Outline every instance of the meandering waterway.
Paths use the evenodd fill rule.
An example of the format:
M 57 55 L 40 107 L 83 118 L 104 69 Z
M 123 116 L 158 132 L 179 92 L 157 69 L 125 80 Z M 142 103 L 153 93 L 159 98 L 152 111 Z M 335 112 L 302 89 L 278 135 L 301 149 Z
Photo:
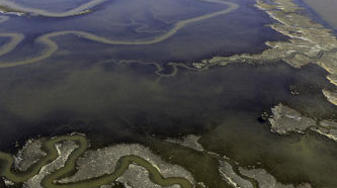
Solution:
M 96 42 L 105 44 L 114 45 L 149 45 L 161 42 L 171 37 L 176 33 L 187 25 L 193 23 L 198 22 L 215 17 L 220 15 L 227 14 L 237 9 L 239 5 L 234 3 L 220 0 L 201 0 L 205 2 L 221 4 L 226 6 L 226 8 L 220 11 L 215 12 L 197 17 L 179 21 L 174 25 L 174 27 L 167 32 L 162 35 L 153 38 L 149 40 L 131 41 L 125 41 L 113 40 L 93 34 L 81 31 L 66 31 L 54 32 L 43 35 L 41 37 L 37 38 L 36 42 L 41 44 L 45 46 L 45 48 L 41 54 L 32 58 L 29 58 L 24 60 L 12 62 L 0 62 L 0 68 L 5 68 L 34 63 L 45 59 L 49 57 L 57 51 L 58 47 L 57 43 L 52 40 L 52 38 L 64 35 L 68 35 L 70 34 Z M 4 55 L 14 50 L 17 45 L 22 41 L 23 37 L 21 34 L 7 33 L 0 35 L 0 37 L 11 37 L 11 42 L 8 43 L 0 49 L 0 56 Z
M 183 188 L 192 188 L 192 184 L 187 179 L 178 177 L 172 177 L 164 178 L 156 167 L 146 160 L 136 155 L 130 155 L 124 156 L 115 162 L 120 164 L 114 173 L 106 175 L 101 177 L 78 182 L 66 184 L 55 184 L 54 181 L 74 171 L 76 165 L 76 161 L 88 148 L 88 144 L 87 140 L 84 136 L 76 135 L 71 135 L 67 136 L 62 136 L 50 139 L 44 143 L 43 147 L 46 151 L 47 155 L 36 163 L 33 167 L 29 168 L 29 170 L 25 172 L 12 171 L 14 160 L 11 154 L 0 152 L 0 163 L 1 161 L 0 175 L 5 177 L 11 181 L 18 183 L 24 182 L 38 174 L 43 167 L 52 161 L 56 160 L 59 154 L 55 146 L 58 143 L 66 141 L 74 141 L 79 147 L 73 151 L 65 163 L 64 167 L 60 166 L 56 171 L 49 174 L 42 180 L 41 185 L 47 188 L 76 188 L 97 187 L 103 185 L 109 184 L 114 181 L 124 173 L 128 168 L 130 164 L 135 164 L 146 168 L 150 174 L 150 178 L 153 182 L 162 186 L 179 185 Z

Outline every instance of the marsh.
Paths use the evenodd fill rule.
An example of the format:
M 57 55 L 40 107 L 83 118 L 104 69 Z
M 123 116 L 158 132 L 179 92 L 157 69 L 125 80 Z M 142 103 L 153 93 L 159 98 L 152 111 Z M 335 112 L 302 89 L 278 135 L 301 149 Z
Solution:
M 283 136 L 270 132 L 268 119 L 262 119 L 261 115 L 272 116 L 271 108 L 282 103 L 315 120 L 337 120 L 337 106 L 329 102 L 322 93 L 323 89 L 336 90 L 336 86 L 326 78 L 329 73 L 317 64 L 310 64 L 299 68 L 293 67 L 281 59 L 273 62 L 257 63 L 236 62 L 223 66 L 211 66 L 200 70 L 192 66 L 194 62 L 203 62 L 212 57 L 233 56 L 240 54 L 259 54 L 268 49 L 266 41 L 290 41 L 288 37 L 268 26 L 276 21 L 255 6 L 255 1 L 242 0 L 234 1 L 206 0 L 106 0 L 47 1 L 29 0 L 8 2 L 0 0 L 0 4 L 12 8 L 15 14 L 0 14 L 0 150 L 15 155 L 29 139 L 56 138 L 77 133 L 86 135 L 85 139 L 90 140 L 90 151 L 119 144 L 141 144 L 168 163 L 179 165 L 191 173 L 200 187 L 204 184 L 210 187 L 228 187 L 232 186 L 219 173 L 219 161 L 227 159 L 241 178 L 248 178 L 237 172 L 240 167 L 265 169 L 281 184 L 295 186 L 306 182 L 312 187 L 334 187 L 337 183 L 332 175 L 337 173 L 337 143 L 317 133 L 308 131 L 304 134 L 293 133 Z M 166 139 L 181 139 L 188 135 L 197 135 L 204 150 L 197 151 L 179 144 L 168 143 Z M 323 19 L 311 11 L 310 16 Z M 251 184 L 259 184 L 250 179 Z

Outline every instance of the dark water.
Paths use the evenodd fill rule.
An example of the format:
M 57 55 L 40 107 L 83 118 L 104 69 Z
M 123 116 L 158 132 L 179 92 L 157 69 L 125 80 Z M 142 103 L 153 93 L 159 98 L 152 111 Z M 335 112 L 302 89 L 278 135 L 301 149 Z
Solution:
M 87 66 L 76 63 L 64 70 L 54 71 L 55 65 L 51 63 L 37 69 L 32 67 L 1 70 L 1 115 L 2 123 L 0 137 L 8 142 L 1 142 L 3 148 L 10 145 L 20 137 L 27 137 L 37 134 L 57 134 L 65 131 L 79 130 L 91 133 L 97 131 L 101 134 L 107 134 L 117 139 L 133 139 L 135 134 L 156 134 L 164 136 L 178 136 L 185 133 L 199 133 L 212 128 L 223 120 L 224 116 L 231 112 L 252 112 L 256 114 L 254 120 L 258 119 L 260 113 L 281 102 L 303 111 L 308 114 L 324 117 L 329 117 L 336 109 L 326 101 L 321 92 L 321 87 L 330 87 L 324 77 L 325 73 L 317 67 L 308 67 L 302 70 L 293 69 L 284 64 L 274 64 L 265 66 L 239 65 L 232 65 L 203 72 L 180 71 L 175 77 L 159 80 L 155 73 L 148 73 L 155 70 L 149 65 L 116 64 L 112 62 L 99 65 Z M 300 90 L 301 96 L 291 96 L 289 90 L 289 85 L 294 85 Z
M 30 67 L 1 70 L 0 114 L 1 126 L 0 137 L 2 150 L 13 150 L 16 141 L 24 142 L 27 138 L 39 136 L 53 136 L 76 131 L 86 133 L 95 144 L 100 146 L 118 142 L 143 142 L 149 135 L 157 138 L 178 137 L 187 134 L 205 135 L 200 142 L 209 150 L 224 154 L 245 165 L 260 162 L 282 181 L 309 181 L 314 183 L 321 182 L 324 186 L 335 182 L 328 174 L 337 172 L 335 157 L 337 153 L 336 144 L 315 134 L 300 136 L 280 137 L 269 132 L 268 124 L 259 122 L 259 116 L 264 111 L 269 111 L 271 107 L 281 102 L 290 106 L 308 115 L 324 118 L 332 117 L 336 112 L 336 107 L 328 103 L 321 93 L 321 88 L 332 87 L 324 77 L 326 73 L 316 66 L 308 66 L 301 69 L 294 69 L 282 63 L 259 66 L 235 64 L 224 67 L 219 67 L 203 72 L 180 71 L 175 77 L 158 80 L 151 65 L 121 64 L 111 62 L 98 65 L 85 65 L 78 63 L 59 71 L 54 71 L 56 64 L 46 64 L 38 69 Z M 301 94 L 293 97 L 289 90 L 290 85 L 297 88 Z M 328 164 L 329 170 L 325 168 Z

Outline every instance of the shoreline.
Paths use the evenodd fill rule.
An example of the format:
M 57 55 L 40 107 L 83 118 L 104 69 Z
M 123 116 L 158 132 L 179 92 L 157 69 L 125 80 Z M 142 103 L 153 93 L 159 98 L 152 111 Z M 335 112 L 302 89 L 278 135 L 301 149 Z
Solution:
M 210 59 L 206 59 L 199 62 L 194 62 L 193 67 L 200 69 L 206 69 L 211 66 L 225 66 L 230 63 L 244 63 L 259 64 L 279 61 L 283 61 L 296 68 L 300 68 L 308 64 L 316 64 L 333 76 L 337 75 L 337 56 L 336 52 L 337 48 L 337 39 L 331 30 L 318 23 L 314 22 L 310 17 L 300 14 L 301 7 L 296 4 L 294 0 L 280 0 L 275 3 L 277 4 L 271 4 L 263 0 L 257 0 L 256 6 L 267 13 L 272 18 L 277 22 L 267 25 L 274 30 L 290 38 L 288 41 L 280 41 L 266 42 L 268 49 L 259 54 L 241 54 L 225 57 L 214 57 Z

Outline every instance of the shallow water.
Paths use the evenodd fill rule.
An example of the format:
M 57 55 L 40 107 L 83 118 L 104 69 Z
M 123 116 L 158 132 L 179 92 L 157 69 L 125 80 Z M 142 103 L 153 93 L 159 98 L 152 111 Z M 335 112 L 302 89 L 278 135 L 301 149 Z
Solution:
M 254 53 L 261 51 L 265 48 L 264 41 L 269 40 L 278 40 L 284 37 L 269 28 L 263 26 L 271 22 L 267 15 L 253 7 L 253 2 L 244 0 L 240 2 L 235 2 L 241 5 L 239 9 L 228 14 L 215 17 L 196 23 L 192 23 L 186 26 L 172 37 L 162 42 L 152 45 L 132 45 L 128 46 L 120 45 L 105 45 L 85 40 L 72 36 L 62 36 L 54 39 L 60 46 L 60 50 L 64 50 L 71 51 L 74 55 L 79 54 L 80 56 L 95 53 L 97 57 L 102 56 L 107 56 L 117 59 L 133 59 L 145 61 L 160 61 L 165 62 L 174 60 L 179 61 L 192 61 L 215 55 L 228 55 L 245 52 Z M 107 2 L 95 8 L 99 10 L 87 15 L 65 18 L 19 17 L 13 16 L 10 21 L 6 22 L 1 25 L 0 32 L 22 32 L 26 37 L 25 41 L 12 53 L 0 58 L 3 61 L 10 61 L 29 54 L 38 54 L 42 52 L 44 46 L 42 46 L 33 41 L 39 36 L 51 32 L 67 30 L 78 30 L 96 34 L 114 40 L 132 41 L 133 40 L 144 40 L 158 36 L 169 30 L 177 21 L 207 14 L 225 8 L 225 5 L 219 5 L 215 3 L 207 3 L 189 0 L 178 1 L 151 1 L 133 0 L 136 2 L 122 1 L 117 1 Z M 35 53 L 31 52 L 33 48 L 37 51 Z
M 56 12 L 60 12 L 75 8 L 81 5 L 82 4 L 89 2 L 89 0 L 74 0 L 70 1 L 66 0 L 46 0 L 42 1 L 38 0 L 15 0 L 12 2 L 14 2 L 21 5 L 25 7 L 36 8 L 48 11 Z

